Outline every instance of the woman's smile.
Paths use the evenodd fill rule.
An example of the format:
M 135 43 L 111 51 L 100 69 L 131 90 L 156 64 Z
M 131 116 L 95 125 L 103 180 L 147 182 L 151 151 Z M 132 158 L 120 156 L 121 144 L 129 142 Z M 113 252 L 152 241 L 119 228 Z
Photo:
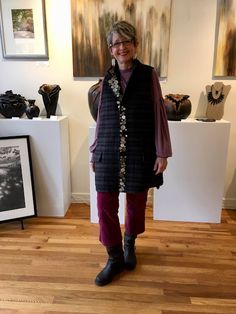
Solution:
M 137 49 L 132 40 L 126 39 L 128 38 L 123 38 L 117 34 L 113 34 L 112 43 L 110 50 L 112 55 L 117 61 L 120 69 L 126 69 L 131 67 L 133 63 L 133 59 L 135 58 L 136 52 Z

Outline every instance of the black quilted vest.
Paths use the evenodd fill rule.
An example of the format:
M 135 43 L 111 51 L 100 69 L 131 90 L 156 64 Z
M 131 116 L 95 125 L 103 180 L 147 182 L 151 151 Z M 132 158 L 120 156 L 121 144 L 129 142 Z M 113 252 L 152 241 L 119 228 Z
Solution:
M 119 108 L 118 100 L 108 81 L 113 77 L 112 71 L 109 69 L 104 79 L 102 96 L 101 101 L 101 108 L 99 114 L 100 121 L 96 149 L 94 154 L 95 168 L 95 176 L 96 190 L 100 192 L 110 192 L 119 191 L 132 193 L 139 192 L 154 186 L 159 187 L 163 182 L 162 174 L 155 176 L 153 172 L 153 168 L 156 158 L 155 137 L 154 114 L 154 108 L 151 89 L 152 87 L 152 67 L 142 64 L 136 59 L 133 71 L 122 99 L 121 105 L 124 109 L 126 121 L 126 135 L 125 152 L 120 153 L 120 134 L 122 126 Z M 121 157 L 125 159 L 125 169 L 122 168 L 125 185 L 121 191 L 119 183 L 121 175 Z M 115 67 L 115 74 L 119 82 L 119 70 Z

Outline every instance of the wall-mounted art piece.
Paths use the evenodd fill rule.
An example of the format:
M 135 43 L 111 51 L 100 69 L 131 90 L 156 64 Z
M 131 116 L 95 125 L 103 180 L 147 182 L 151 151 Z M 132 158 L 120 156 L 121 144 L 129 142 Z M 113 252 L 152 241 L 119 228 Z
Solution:
M 0 140 L 0 222 L 4 222 L 8 220 L 21 219 L 34 216 L 36 215 L 36 208 L 34 192 L 33 180 L 31 162 L 29 140 L 29 136 L 17 136 L 15 137 L 1 137 Z
M 236 0 L 218 0 L 217 7 L 217 14 L 216 35 L 215 58 L 213 74 L 215 76 L 236 77 L 236 15 Z
M 3 56 L 6 59 L 48 59 L 48 53 L 45 10 L 45 0 L 0 0 L 0 16 L 1 36 Z
M 106 40 L 106 34 L 113 23 L 119 20 L 126 20 L 133 24 L 137 29 L 139 44 L 138 57 L 141 62 L 154 66 L 161 77 L 167 77 L 168 58 L 170 29 L 171 0 L 119 0 L 115 1 L 105 0 L 101 1 L 93 0 L 71 0 L 72 24 L 73 67 L 73 73 L 74 77 L 99 77 L 104 76 L 105 71 L 111 65 L 111 59 Z

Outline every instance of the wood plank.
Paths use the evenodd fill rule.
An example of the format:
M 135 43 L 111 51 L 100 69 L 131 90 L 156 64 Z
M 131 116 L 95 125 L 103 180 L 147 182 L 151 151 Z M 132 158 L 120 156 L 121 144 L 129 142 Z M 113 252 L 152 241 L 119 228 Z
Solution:
M 106 252 L 98 240 L 99 226 L 89 222 L 89 206 L 85 204 L 73 204 L 64 218 L 42 217 L 27 219 L 25 223 L 25 230 L 21 230 L 18 222 L 11 222 L 0 225 L 0 313 L 7 314 L 31 313 L 48 314 L 58 313 L 115 314 L 123 311 L 128 313 L 163 314 L 236 314 L 236 211 L 228 210 L 222 210 L 222 223 L 218 224 L 153 221 L 151 208 L 147 208 L 146 217 L 146 232 L 139 237 L 136 242 L 136 250 L 138 261 L 137 268 L 133 271 L 125 271 L 116 278 L 113 283 L 104 287 L 97 287 L 94 283 L 94 278 L 106 262 Z

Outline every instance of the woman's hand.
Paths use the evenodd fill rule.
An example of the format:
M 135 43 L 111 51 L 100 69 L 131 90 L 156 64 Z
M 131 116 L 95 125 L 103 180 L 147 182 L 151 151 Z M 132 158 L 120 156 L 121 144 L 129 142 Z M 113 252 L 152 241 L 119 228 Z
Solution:
M 90 166 L 92 171 L 95 172 L 95 162 L 90 162 Z
M 154 171 L 156 175 L 160 173 L 164 172 L 167 166 L 168 162 L 167 163 L 167 158 L 157 157 L 154 165 Z

